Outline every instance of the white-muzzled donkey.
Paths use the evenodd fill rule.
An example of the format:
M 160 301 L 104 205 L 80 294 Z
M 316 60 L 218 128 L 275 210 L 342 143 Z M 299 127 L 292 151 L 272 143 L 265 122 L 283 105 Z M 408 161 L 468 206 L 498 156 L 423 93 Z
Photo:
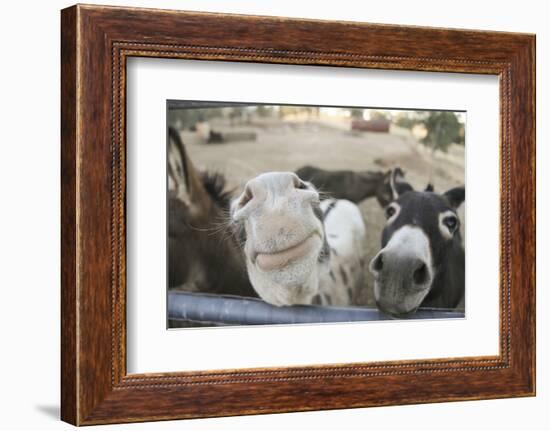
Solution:
M 231 203 L 231 217 L 245 256 L 247 271 L 252 285 L 261 298 L 267 302 L 278 306 L 300 304 L 350 305 L 357 289 L 363 288 L 364 247 L 365 227 L 360 211 L 355 204 L 344 200 L 329 200 L 321 202 L 319 193 L 312 184 L 301 180 L 296 174 L 289 172 L 268 172 L 248 181 L 241 195 Z

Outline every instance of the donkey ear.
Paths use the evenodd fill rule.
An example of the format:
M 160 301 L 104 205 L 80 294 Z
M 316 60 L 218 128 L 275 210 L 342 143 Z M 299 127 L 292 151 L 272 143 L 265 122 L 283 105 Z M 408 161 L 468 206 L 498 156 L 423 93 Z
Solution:
M 413 187 L 404 180 L 404 172 L 401 168 L 397 167 L 385 173 L 382 180 L 383 182 L 381 187 L 377 191 L 376 197 L 381 207 L 385 208 L 388 205 L 402 194 L 408 191 L 412 191 Z
M 178 132 L 170 126 L 168 136 L 169 141 L 168 154 L 168 182 L 169 196 L 178 198 L 190 207 L 193 207 L 193 213 L 199 213 L 206 210 L 205 206 L 207 202 L 203 198 L 207 193 L 204 187 L 200 172 L 196 169 L 189 156 Z
M 380 183 L 376 190 L 376 198 L 380 206 L 384 208 L 392 202 L 392 191 L 390 185 L 390 179 L 392 174 L 392 170 L 388 170 L 388 171 L 384 173 Z
M 460 187 L 456 187 L 449 190 L 442 195 L 446 197 L 450 204 L 454 209 L 456 209 L 464 202 L 465 198 L 465 188 L 466 187 L 462 186 Z
M 167 165 L 168 175 L 168 182 L 169 194 L 173 197 L 177 197 L 189 205 L 190 203 L 190 187 L 189 174 L 187 166 L 187 156 L 184 145 L 178 132 L 170 126 L 168 133 L 168 161 Z
M 398 197 L 406 192 L 414 190 L 413 188 L 409 183 L 404 180 L 405 173 L 401 168 L 397 167 L 391 171 L 390 178 L 390 186 L 392 193 L 392 197 L 395 201 Z

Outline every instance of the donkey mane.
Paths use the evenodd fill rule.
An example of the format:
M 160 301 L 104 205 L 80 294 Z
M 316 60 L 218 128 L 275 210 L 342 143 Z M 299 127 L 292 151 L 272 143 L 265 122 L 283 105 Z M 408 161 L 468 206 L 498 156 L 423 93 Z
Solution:
M 200 178 L 207 193 L 220 208 L 225 209 L 229 209 L 234 190 L 227 188 L 227 181 L 225 177 L 222 173 L 214 171 L 204 171 L 200 173 Z

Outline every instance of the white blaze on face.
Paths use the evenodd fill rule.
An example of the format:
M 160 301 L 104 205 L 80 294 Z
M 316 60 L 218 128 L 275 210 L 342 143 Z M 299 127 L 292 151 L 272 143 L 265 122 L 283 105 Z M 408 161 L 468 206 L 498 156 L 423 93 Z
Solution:
M 422 229 L 415 226 L 405 225 L 396 231 L 392 236 L 383 251 L 392 253 L 398 256 L 407 257 L 416 257 L 422 259 L 431 270 L 432 264 L 432 260 L 429 239 Z

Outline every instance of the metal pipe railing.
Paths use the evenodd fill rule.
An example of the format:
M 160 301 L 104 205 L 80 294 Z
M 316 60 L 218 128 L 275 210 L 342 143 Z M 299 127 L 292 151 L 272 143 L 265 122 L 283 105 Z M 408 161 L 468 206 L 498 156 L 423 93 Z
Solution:
M 304 323 L 349 322 L 391 320 L 391 317 L 372 307 L 342 307 L 307 305 L 301 305 L 278 307 L 269 304 L 259 299 L 229 296 L 170 291 L 168 295 L 168 318 L 174 320 L 198 322 L 206 322 L 214 324 L 233 325 L 291 324 Z M 465 313 L 446 309 L 423 308 L 406 319 L 429 319 L 464 318 Z

